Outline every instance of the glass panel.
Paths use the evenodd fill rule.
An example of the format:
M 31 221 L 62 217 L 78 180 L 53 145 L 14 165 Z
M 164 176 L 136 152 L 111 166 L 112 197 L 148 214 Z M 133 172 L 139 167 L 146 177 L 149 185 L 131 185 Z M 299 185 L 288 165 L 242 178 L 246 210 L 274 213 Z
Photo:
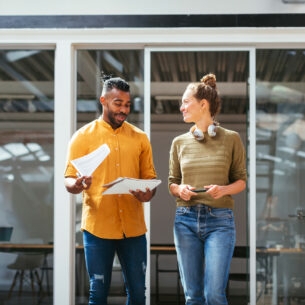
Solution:
M 175 203 L 174 198 L 170 196 L 167 188 L 169 153 L 171 143 L 174 137 L 188 131 L 191 125 L 184 123 L 178 106 L 188 82 L 199 81 L 202 76 L 210 72 L 215 73 L 219 90 L 222 98 L 222 109 L 216 120 L 224 127 L 239 132 L 246 148 L 247 146 L 247 127 L 248 101 L 247 84 L 249 73 L 249 52 L 221 52 L 217 51 L 205 52 L 194 52 L 190 51 L 180 52 L 168 51 L 170 52 L 152 52 L 151 57 L 151 91 L 152 109 L 151 136 L 158 176 L 163 182 L 163 187 L 159 187 L 151 208 L 151 241 L 152 245 L 173 246 L 173 225 L 175 214 Z M 179 290 L 176 272 L 158 273 L 158 268 L 162 269 L 177 270 L 176 257 L 170 247 L 165 249 L 158 254 L 172 254 L 164 256 L 158 255 L 156 250 L 151 258 L 151 280 L 152 296 L 159 300 L 172 301 L 177 303 L 177 295 L 180 291 L 182 301 L 182 289 Z M 235 213 L 237 232 L 237 245 L 248 246 L 248 240 L 247 191 L 235 196 Z M 249 287 L 247 282 L 232 282 L 230 284 L 229 296 L 230 302 L 238 304 L 238 299 L 244 299 L 249 300 Z M 232 272 L 241 272 L 247 274 L 248 266 L 248 258 L 244 259 L 237 259 L 232 262 Z M 156 268 L 158 256 L 160 266 Z
M 257 119 L 256 123 L 257 129 L 257 155 L 256 159 L 257 165 L 257 245 L 264 256 L 257 268 L 258 276 L 264 275 L 266 283 L 262 286 L 265 296 L 271 298 L 273 304 L 284 301 L 284 305 L 291 300 L 299 300 L 305 297 L 305 277 L 303 272 L 305 265 L 305 204 L 304 200 L 305 148 L 304 136 L 305 124 L 304 116 L 305 104 L 304 100 L 305 92 L 305 80 L 304 76 L 305 60 L 305 50 L 257 50 Z
M 48 304 L 52 292 L 52 282 L 53 202 L 53 174 L 54 160 L 53 156 L 54 144 L 54 115 L 54 50 L 1 50 L 0 55 L 0 252 L 0 281 L 1 293 L 0 298 L 9 299 L 13 303 L 25 304 L 28 298 L 42 298 Z
M 125 79 L 130 84 L 132 99 L 132 110 L 128 117 L 128 121 L 137 126 L 143 130 L 144 126 L 143 118 L 144 108 L 143 98 L 144 86 L 144 75 L 143 71 L 144 53 L 142 50 L 79 50 L 77 53 L 77 127 L 79 128 L 85 124 L 97 118 L 101 113 L 101 107 L 99 101 L 102 86 L 101 77 L 102 73 Z M 76 300 L 77 304 L 87 301 L 89 288 L 88 285 L 88 280 L 85 268 L 83 254 L 78 251 L 77 259 L 76 284 Z M 123 282 L 120 265 L 116 257 L 113 265 L 112 282 L 110 290 L 110 298 L 116 297 L 116 299 L 124 298 L 120 301 L 123 305 L 125 296 Z M 82 199 L 80 194 L 76 201 L 76 243 L 82 247 L 82 235 L 80 228 L 82 205 L 81 206 Z M 78 265 L 81 264 L 81 269 Z

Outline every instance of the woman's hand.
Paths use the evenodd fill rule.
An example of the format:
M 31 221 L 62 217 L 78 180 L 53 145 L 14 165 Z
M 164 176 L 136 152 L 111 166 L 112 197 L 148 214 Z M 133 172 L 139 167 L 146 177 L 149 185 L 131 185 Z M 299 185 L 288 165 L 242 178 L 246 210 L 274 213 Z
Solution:
M 195 188 L 189 185 L 182 184 L 178 186 L 178 191 L 179 197 L 185 201 L 189 201 L 193 196 L 195 196 L 199 195 L 191 190 L 194 190 Z
M 224 190 L 225 186 L 213 185 L 209 185 L 204 187 L 207 189 L 206 193 L 210 195 L 213 199 L 218 199 L 224 196 L 225 194 Z
M 223 186 L 217 185 L 207 185 L 203 187 L 207 189 L 208 189 L 206 193 L 208 194 L 215 199 L 218 199 L 224 196 L 229 195 L 234 195 L 239 193 L 245 189 L 246 187 L 246 182 L 243 180 L 238 180 L 228 185 L 221 185 Z

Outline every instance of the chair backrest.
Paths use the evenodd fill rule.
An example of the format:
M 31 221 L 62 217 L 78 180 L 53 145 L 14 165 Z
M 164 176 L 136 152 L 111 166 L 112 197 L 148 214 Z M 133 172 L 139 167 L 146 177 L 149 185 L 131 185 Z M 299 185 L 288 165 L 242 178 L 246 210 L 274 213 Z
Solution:
M 10 241 L 13 230 L 13 227 L 0 227 L 0 241 L 4 242 L 8 242 Z
M 22 252 L 17 252 L 16 255 L 15 261 L 7 266 L 9 269 L 20 270 L 31 270 L 42 267 L 45 257 L 45 255 L 41 253 L 35 252 L 24 252 L 20 251 Z M 31 238 L 23 240 L 24 244 L 41 244 L 43 243 L 43 239 L 39 238 Z
M 18 254 L 15 261 L 7 266 L 9 269 L 18 270 L 33 270 L 37 268 L 41 268 L 43 265 L 44 256 L 42 254 L 32 253 L 24 253 L 22 254 Z
M 249 246 L 235 246 L 234 252 L 233 254 L 233 258 L 243 258 L 248 259 L 250 256 L 250 250 Z

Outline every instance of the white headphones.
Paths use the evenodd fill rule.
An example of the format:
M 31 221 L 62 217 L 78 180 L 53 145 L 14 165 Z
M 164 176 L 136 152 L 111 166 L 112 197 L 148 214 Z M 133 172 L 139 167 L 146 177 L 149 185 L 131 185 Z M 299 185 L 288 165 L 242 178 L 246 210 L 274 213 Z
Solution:
M 195 138 L 196 140 L 201 141 L 204 139 L 204 133 L 198 128 L 197 128 L 195 124 L 190 130 L 190 131 Z M 213 124 L 208 126 L 208 131 L 207 129 L 208 135 L 211 137 L 215 137 L 216 135 L 217 124 Z

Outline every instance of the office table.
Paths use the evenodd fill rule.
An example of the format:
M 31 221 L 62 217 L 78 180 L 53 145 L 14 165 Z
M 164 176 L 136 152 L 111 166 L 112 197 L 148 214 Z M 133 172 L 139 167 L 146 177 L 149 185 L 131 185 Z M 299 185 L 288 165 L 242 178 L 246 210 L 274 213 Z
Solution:
M 26 244 L 16 243 L 0 243 L 0 252 L 7 253 L 35 253 L 44 255 L 44 259 L 41 268 L 41 274 L 40 283 L 42 283 L 45 275 L 46 275 L 47 287 L 47 291 L 50 295 L 50 286 L 49 282 L 48 271 L 53 270 L 53 266 L 48 266 L 47 261 L 47 256 L 53 253 L 54 248 L 54 244 L 32 244 L 24 243 Z M 81 292 L 83 284 L 81 280 L 82 276 L 78 273 L 82 272 L 77 270 L 76 275 L 76 292 Z M 76 246 L 76 255 L 83 255 L 83 246 Z M 42 299 L 43 292 L 41 287 L 39 293 Z M 78 270 L 81 268 L 77 268 Z
M 0 243 L 0 252 L 29 252 L 48 253 L 52 253 L 53 251 L 53 245 L 51 244 L 24 244 L 4 243 Z
M 303 249 L 299 248 L 267 248 L 263 249 L 257 249 L 256 251 L 257 255 L 265 255 L 271 259 L 272 277 L 272 305 L 277 305 L 278 303 L 278 287 L 279 283 L 278 266 L 278 260 L 281 255 L 287 255 L 291 256 L 296 255 L 304 255 L 304 260 L 305 258 L 305 252 Z M 284 287 L 284 305 L 288 305 L 288 299 L 287 301 L 288 296 L 287 294 L 286 287 Z M 287 280 L 285 277 L 285 273 L 283 277 L 283 282 L 284 286 L 288 284 Z
M 26 244 L 4 243 L 0 243 L 0 252 L 9 253 L 39 253 L 44 255 L 45 257 L 44 263 L 41 270 L 48 270 L 54 267 L 48 267 L 46 259 L 48 255 L 53 253 L 54 248 L 54 244 Z M 174 245 L 151 245 L 150 252 L 152 255 L 156 255 L 156 288 L 157 300 L 159 297 L 159 273 L 164 272 L 173 272 L 177 273 L 177 291 L 179 297 L 180 291 L 180 281 L 179 277 L 178 268 L 171 270 L 164 268 L 159 268 L 159 259 L 160 255 L 176 255 L 176 251 Z M 84 288 L 85 284 L 83 278 L 84 274 L 80 272 L 76 272 L 76 293 L 84 293 Z M 76 246 L 76 253 L 82 255 L 83 253 L 83 247 L 83 245 Z M 83 263 L 78 265 L 78 269 L 85 268 Z M 47 285 L 49 288 L 48 279 L 47 279 Z M 43 278 L 43 272 L 42 277 Z
M 53 267 L 48 267 L 46 259 L 48 255 L 53 253 L 54 248 L 54 244 L 28 244 L 0 243 L 0 252 L 9 253 L 39 253 L 44 255 L 45 257 L 44 263 L 41 270 L 48 270 Z M 157 302 L 160 302 L 159 297 L 159 277 L 160 273 L 171 272 L 177 274 L 177 296 L 180 297 L 180 281 L 178 269 L 160 268 L 160 263 L 159 261 L 160 255 L 176 255 L 175 245 L 151 245 L 150 250 L 151 255 L 156 255 L 156 298 Z M 76 292 L 83 293 L 85 283 L 82 279 L 83 275 L 81 272 L 76 272 Z M 83 246 L 76 246 L 76 254 L 83 254 Z M 47 286 L 49 292 L 48 276 L 47 278 Z M 82 269 L 84 266 L 83 264 L 82 267 L 77 269 Z M 178 300 L 179 305 L 180 300 Z M 43 272 L 42 277 L 43 278 Z

